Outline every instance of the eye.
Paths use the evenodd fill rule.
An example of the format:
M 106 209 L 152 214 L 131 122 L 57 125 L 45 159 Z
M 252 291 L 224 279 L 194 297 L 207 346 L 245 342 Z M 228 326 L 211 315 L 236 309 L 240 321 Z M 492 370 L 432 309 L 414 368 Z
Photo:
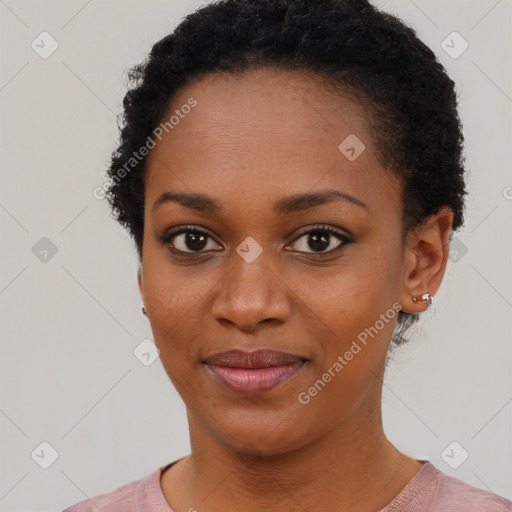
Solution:
M 293 244 L 298 244 L 298 248 L 299 252 L 304 252 L 308 253 L 307 248 L 313 249 L 313 251 L 308 254 L 327 254 L 339 252 L 347 245 L 353 241 L 350 238 L 342 233 L 332 228 L 325 226 L 320 226 L 303 233 L 295 240 Z M 336 241 L 332 238 L 334 237 L 338 240 L 338 244 L 335 245 Z
M 320 255 L 336 253 L 342 250 L 347 245 L 353 241 L 341 232 L 327 226 L 319 226 L 302 233 L 292 244 L 300 246 L 296 250 L 314 255 Z M 183 227 L 165 234 L 160 238 L 160 242 L 170 248 L 175 253 L 201 254 L 216 250 L 220 245 L 214 242 L 208 251 L 208 239 L 213 241 L 213 237 L 206 231 L 193 226 L 183 226 Z M 307 247 L 313 249 L 312 252 L 306 251 Z M 336 241 L 333 237 L 339 242 L 335 245 Z
M 212 239 L 208 232 L 192 226 L 185 226 L 176 231 L 165 234 L 161 239 L 161 242 L 166 245 L 169 245 L 178 252 L 189 253 L 202 253 L 207 249 L 208 239 Z M 218 246 L 218 244 L 213 244 L 214 246 Z

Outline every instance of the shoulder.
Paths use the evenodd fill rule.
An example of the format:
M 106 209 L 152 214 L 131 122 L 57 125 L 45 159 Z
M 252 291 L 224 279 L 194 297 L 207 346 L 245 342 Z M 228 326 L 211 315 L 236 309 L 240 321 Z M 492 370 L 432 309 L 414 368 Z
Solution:
M 455 512 L 480 512 L 485 510 L 487 512 L 507 512 L 512 511 L 512 501 L 486 490 L 475 487 L 460 480 L 444 473 L 436 468 L 438 475 L 438 483 L 436 492 L 429 509 L 432 512 L 444 512 L 448 510 Z
M 159 482 L 161 473 L 167 466 L 158 468 L 150 474 L 143 478 L 126 484 L 110 492 L 98 495 L 79 502 L 65 509 L 63 512 L 98 512 L 99 509 L 103 512 L 138 512 L 147 508 L 147 505 L 155 505 L 160 504 L 159 500 L 163 499 Z

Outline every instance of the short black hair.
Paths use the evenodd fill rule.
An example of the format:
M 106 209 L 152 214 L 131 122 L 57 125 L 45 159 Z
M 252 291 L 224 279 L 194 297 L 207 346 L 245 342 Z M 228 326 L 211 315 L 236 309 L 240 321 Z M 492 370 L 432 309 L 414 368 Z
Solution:
M 241 73 L 265 67 L 286 71 L 299 71 L 318 77 L 339 91 L 357 97 L 368 113 L 375 147 L 382 165 L 391 169 L 401 180 L 403 204 L 403 234 L 422 223 L 446 205 L 454 212 L 451 236 L 463 223 L 465 191 L 462 123 L 458 115 L 455 85 L 433 53 L 417 36 L 414 30 L 393 15 L 380 11 L 366 0 L 218 0 L 207 4 L 185 17 L 171 33 L 155 43 L 146 59 L 128 71 L 129 89 L 124 98 L 124 111 L 119 122 L 120 142 L 112 155 L 107 176 L 108 189 L 105 196 L 117 221 L 128 230 L 141 258 L 143 242 L 146 157 L 133 158 L 163 120 L 175 93 L 189 81 L 213 73 Z M 393 340 L 396 345 L 406 340 L 402 334 L 420 315 L 400 311 Z

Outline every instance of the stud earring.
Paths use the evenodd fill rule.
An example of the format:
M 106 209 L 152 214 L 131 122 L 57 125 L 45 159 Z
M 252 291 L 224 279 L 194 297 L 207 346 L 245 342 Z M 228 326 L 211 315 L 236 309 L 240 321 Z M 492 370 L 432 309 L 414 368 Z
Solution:
M 412 299 L 413 303 L 423 303 L 428 305 L 432 304 L 434 296 L 432 295 L 427 292 L 427 293 L 421 295 L 421 298 L 418 299 L 418 297 L 412 296 Z
M 144 305 L 142 305 L 141 308 L 142 313 L 144 316 L 148 316 L 147 315 L 146 309 Z

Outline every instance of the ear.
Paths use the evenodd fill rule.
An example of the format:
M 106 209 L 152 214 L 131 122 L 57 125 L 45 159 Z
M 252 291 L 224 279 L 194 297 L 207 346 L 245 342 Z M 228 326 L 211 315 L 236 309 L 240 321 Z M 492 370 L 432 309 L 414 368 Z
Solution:
M 137 280 L 140 294 L 143 304 L 144 302 L 143 286 L 142 279 L 142 269 L 141 265 L 139 265 L 137 273 Z
M 404 312 L 411 313 L 418 313 L 428 308 L 428 304 L 420 302 L 414 303 L 412 299 L 427 293 L 434 296 L 441 284 L 446 269 L 449 252 L 450 235 L 453 219 L 453 211 L 447 207 L 442 207 L 437 213 L 429 217 L 425 223 L 412 230 L 407 236 L 405 249 L 404 284 L 400 298 L 400 303 Z

